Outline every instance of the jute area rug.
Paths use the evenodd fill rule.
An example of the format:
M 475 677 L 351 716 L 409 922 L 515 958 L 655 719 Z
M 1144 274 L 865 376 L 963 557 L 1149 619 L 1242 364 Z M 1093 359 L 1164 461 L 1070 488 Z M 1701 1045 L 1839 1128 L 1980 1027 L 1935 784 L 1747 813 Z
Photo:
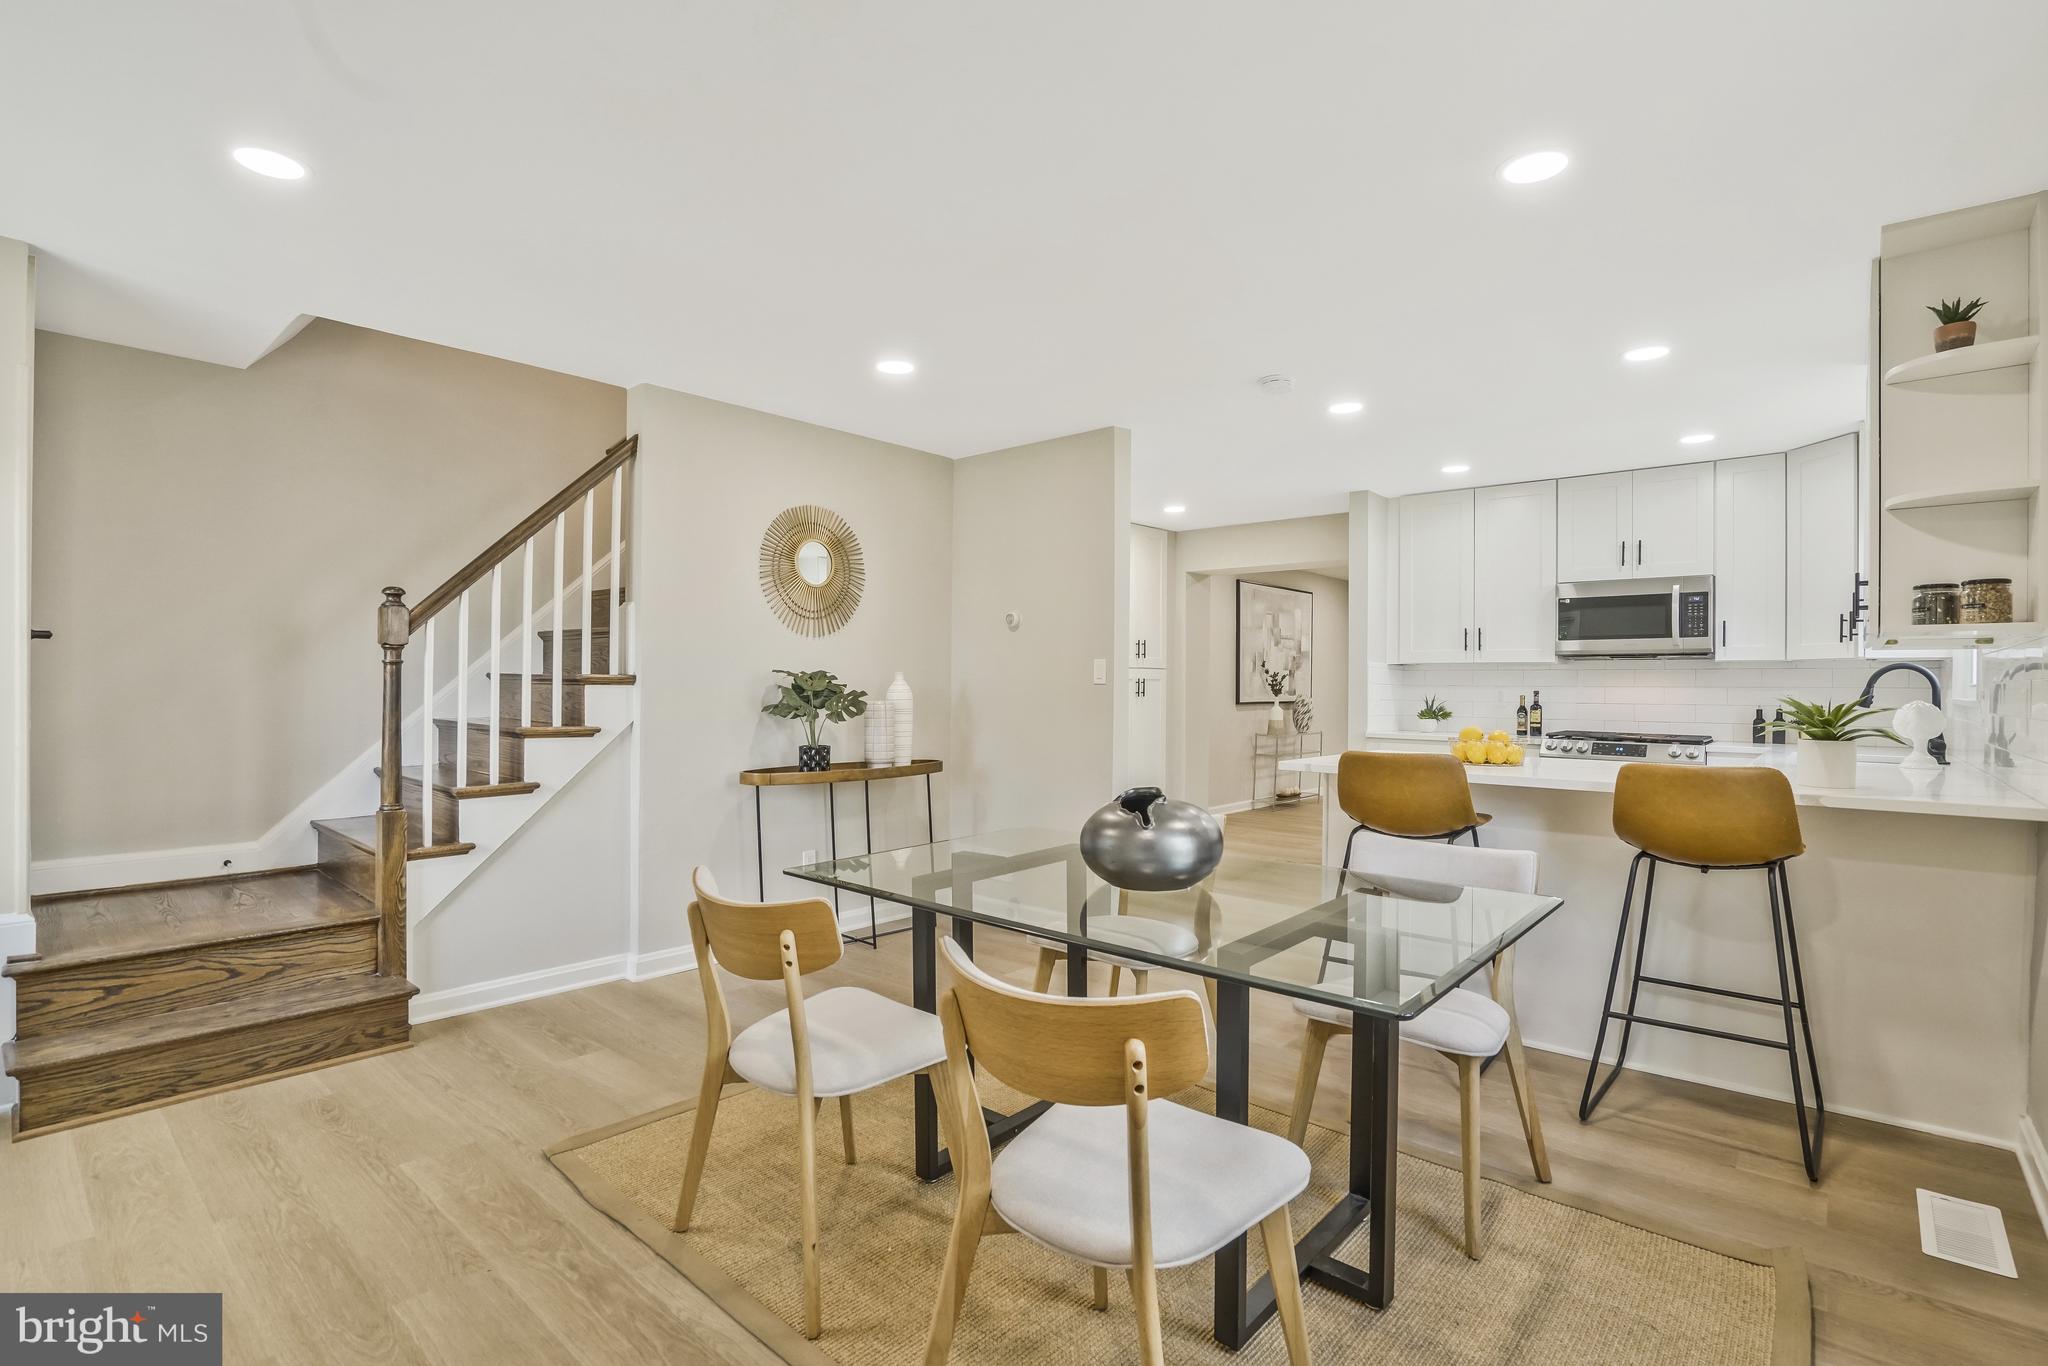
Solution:
M 1797 1252 L 1702 1246 L 1490 1180 L 1484 1182 L 1485 1258 L 1476 1264 L 1462 1254 L 1462 1191 L 1457 1171 L 1404 1153 L 1400 1160 L 1396 1300 L 1382 1313 L 1310 1283 L 1304 1290 L 1313 1357 L 1319 1364 L 1513 1363 L 1518 1366 L 1642 1363 L 1646 1366 L 1808 1366 L 1812 1316 L 1803 1261 Z M 636 1235 L 792 1366 L 892 1366 L 920 1362 L 956 1198 L 952 1178 L 924 1186 L 912 1172 L 911 1091 L 907 1080 L 856 1098 L 856 1166 L 844 1165 L 831 1101 L 817 1125 L 824 1334 L 815 1344 L 803 1339 L 794 1101 L 734 1086 L 722 1101 L 692 1230 L 680 1235 L 669 1230 L 696 1108 L 690 1101 L 565 1140 L 547 1155 L 591 1203 Z M 960 1363 L 1102 1366 L 1136 1359 L 1136 1336 L 1127 1284 L 1113 1276 L 1109 1312 L 1093 1312 L 1089 1268 L 1012 1234 L 981 1243 L 951 1360 Z M 1287 1360 L 1276 1320 L 1241 1353 L 1226 1352 L 1211 1337 L 1212 1262 L 1161 1272 L 1162 1312 L 1168 1361 L 1269 1366 Z M 1313 1125 L 1306 1140 L 1316 1177 L 1291 1212 L 1298 1238 L 1342 1193 L 1344 1136 Z M 1008 1110 L 1023 1102 L 984 1077 L 984 1101 Z M 1284 1116 L 1254 1106 L 1253 1123 L 1284 1133 Z M 1366 1260 L 1361 1229 L 1343 1253 L 1357 1265 Z M 1176 1099 L 1207 1109 L 1214 1095 L 1199 1088 Z M 1259 1238 L 1252 1237 L 1253 1275 L 1264 1273 Z

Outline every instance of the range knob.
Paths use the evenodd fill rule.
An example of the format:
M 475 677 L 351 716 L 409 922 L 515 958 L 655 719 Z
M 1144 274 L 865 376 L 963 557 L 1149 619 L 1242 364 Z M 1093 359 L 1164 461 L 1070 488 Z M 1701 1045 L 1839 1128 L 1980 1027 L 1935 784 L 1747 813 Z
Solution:
M 1575 746 L 1576 752 L 1580 754 L 1589 754 L 1591 749 L 1590 743 L 1585 741 L 1580 741 Z
M 1675 744 L 1668 747 L 1667 756 L 1673 759 L 1677 759 L 1681 757 L 1683 752 L 1679 745 Z
M 1688 748 L 1685 753 L 1685 757 L 1689 760 L 1698 760 L 1701 756 L 1701 751 L 1696 748 Z

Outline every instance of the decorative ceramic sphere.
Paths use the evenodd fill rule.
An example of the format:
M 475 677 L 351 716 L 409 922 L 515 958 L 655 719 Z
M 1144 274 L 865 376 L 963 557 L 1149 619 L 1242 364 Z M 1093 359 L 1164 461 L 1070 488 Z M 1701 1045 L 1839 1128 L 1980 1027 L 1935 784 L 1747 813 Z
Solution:
M 1203 806 L 1166 798 L 1158 787 L 1131 788 L 1093 814 L 1084 824 L 1079 841 L 1081 854 L 1088 867 L 1111 886 L 1134 891 L 1173 891 L 1195 886 L 1211 873 L 1223 856 L 1222 826 Z
M 1903 738 L 1914 743 L 1930 740 L 1943 733 L 1946 724 L 1944 715 L 1940 709 L 1926 701 L 1911 701 L 1897 708 L 1890 729 Z

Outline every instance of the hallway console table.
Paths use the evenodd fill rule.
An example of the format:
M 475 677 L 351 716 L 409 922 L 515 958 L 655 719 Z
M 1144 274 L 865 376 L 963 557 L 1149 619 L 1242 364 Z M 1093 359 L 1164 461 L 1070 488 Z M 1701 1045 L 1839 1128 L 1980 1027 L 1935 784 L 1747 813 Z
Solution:
M 760 900 L 765 901 L 765 850 L 762 820 L 762 789 L 768 787 L 824 787 L 828 800 L 828 826 L 832 859 L 837 861 L 836 789 L 839 784 L 859 782 L 863 790 L 863 819 L 868 854 L 874 851 L 869 783 L 880 780 L 924 777 L 927 817 L 927 842 L 935 841 L 931 775 L 943 771 L 943 762 L 936 759 L 914 759 L 906 763 L 885 765 L 856 761 L 836 763 L 825 771 L 804 771 L 794 765 L 743 770 L 738 777 L 741 784 L 754 789 L 756 822 L 757 884 Z M 842 935 L 849 942 L 862 943 L 873 949 L 880 938 L 873 901 L 870 897 L 870 932 L 868 936 Z M 834 909 L 838 911 L 839 889 L 834 887 Z

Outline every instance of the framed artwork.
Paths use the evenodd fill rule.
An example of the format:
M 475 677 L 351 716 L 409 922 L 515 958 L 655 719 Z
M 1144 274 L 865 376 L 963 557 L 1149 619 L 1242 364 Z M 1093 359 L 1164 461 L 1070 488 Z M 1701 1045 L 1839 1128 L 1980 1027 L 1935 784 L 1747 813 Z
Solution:
M 1267 680 L 1270 673 L 1282 674 L 1285 680 L 1277 699 L 1284 704 L 1312 695 L 1312 592 L 1269 585 L 1241 579 L 1237 581 L 1236 624 L 1236 700 L 1239 705 L 1269 704 L 1277 700 Z

